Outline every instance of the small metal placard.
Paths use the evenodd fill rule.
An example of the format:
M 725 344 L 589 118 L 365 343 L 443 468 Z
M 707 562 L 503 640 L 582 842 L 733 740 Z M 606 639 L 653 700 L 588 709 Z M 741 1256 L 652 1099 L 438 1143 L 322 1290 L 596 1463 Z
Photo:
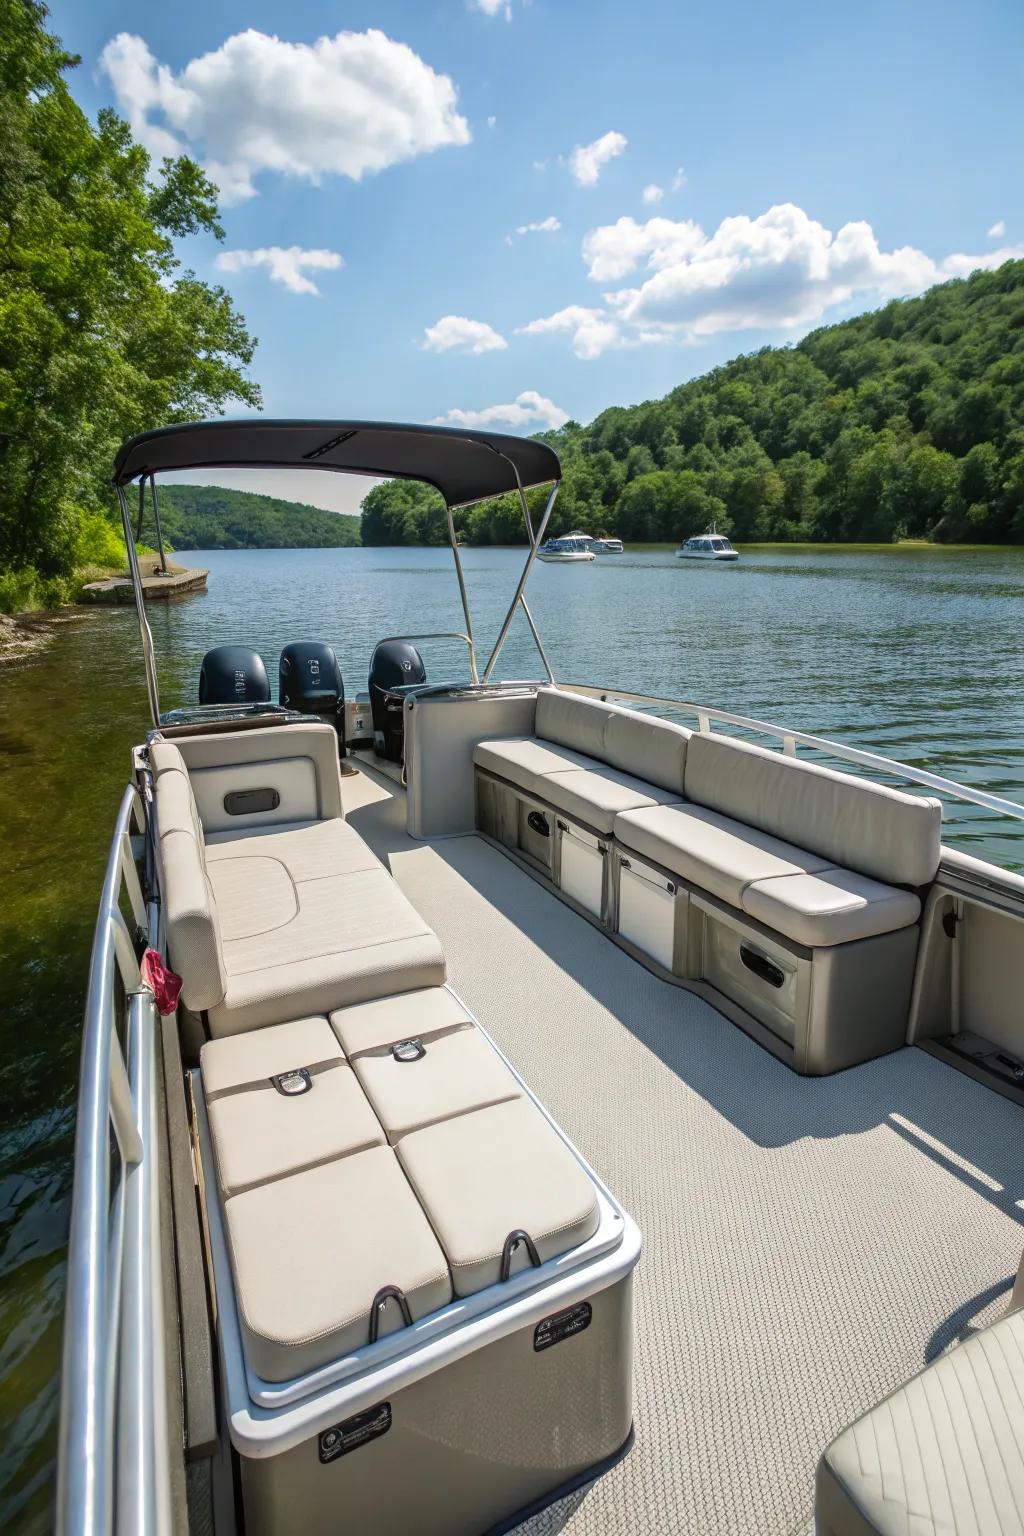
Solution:
M 533 1347 L 535 1351 L 540 1352 L 568 1338 L 580 1333 L 589 1327 L 592 1319 L 592 1305 L 588 1302 L 584 1301 L 544 1319 L 535 1327 Z
M 270 1080 L 274 1088 L 284 1096 L 299 1096 L 310 1091 L 313 1085 L 310 1072 L 305 1067 L 272 1076 Z
M 355 1450 L 388 1432 L 392 1423 L 392 1410 L 389 1402 L 383 1402 L 319 1433 L 318 1442 L 318 1455 L 321 1464 L 327 1464 Z

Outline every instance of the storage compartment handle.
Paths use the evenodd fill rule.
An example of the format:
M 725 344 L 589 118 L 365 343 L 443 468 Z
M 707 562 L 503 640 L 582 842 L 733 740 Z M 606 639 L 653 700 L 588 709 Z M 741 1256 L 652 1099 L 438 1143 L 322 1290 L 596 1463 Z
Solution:
M 529 813 L 527 817 L 527 824 L 530 829 L 539 836 L 546 837 L 550 836 L 550 828 L 546 817 L 542 812 L 535 810 Z
M 776 989 L 783 986 L 785 979 L 785 973 L 780 967 L 766 956 L 746 943 L 741 943 L 739 953 L 743 965 L 760 979 Z

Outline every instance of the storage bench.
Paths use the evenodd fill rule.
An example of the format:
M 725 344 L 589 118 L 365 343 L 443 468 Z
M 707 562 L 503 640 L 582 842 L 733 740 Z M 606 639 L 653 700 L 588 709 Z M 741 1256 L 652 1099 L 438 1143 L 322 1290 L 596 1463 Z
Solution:
M 616 1457 L 628 1443 L 631 1423 L 631 1274 L 640 1250 L 635 1229 L 450 990 L 428 988 L 206 1044 L 194 1081 L 200 1178 L 215 1280 L 228 1421 L 241 1463 L 247 1530 L 272 1536 L 300 1526 L 315 1536 L 345 1526 L 385 1533 L 477 1533 Z

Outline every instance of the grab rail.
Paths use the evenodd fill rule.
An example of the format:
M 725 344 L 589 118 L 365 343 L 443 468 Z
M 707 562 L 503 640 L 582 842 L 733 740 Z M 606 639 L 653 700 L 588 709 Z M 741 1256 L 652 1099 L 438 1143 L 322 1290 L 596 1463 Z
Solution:
M 472 680 L 474 684 L 479 683 L 476 658 L 475 644 L 469 633 L 457 632 L 432 632 L 434 633 L 412 634 L 388 636 L 378 642 L 378 645 L 390 643 L 395 641 L 418 642 L 449 639 L 462 641 L 467 647 Z
M 1024 821 L 1024 805 L 867 750 L 851 747 L 808 733 L 735 713 L 690 702 L 583 684 L 562 683 L 562 690 L 605 701 L 617 700 L 690 714 L 696 718 L 700 732 L 710 733 L 713 722 L 730 724 L 757 734 L 782 740 L 784 755 L 795 756 L 798 745 L 933 789 L 952 798 L 976 804 L 1001 815 Z
M 140 790 L 129 783 L 122 798 L 106 867 L 90 962 L 83 1032 L 75 1147 L 75 1171 L 68 1250 L 55 1523 L 58 1536 L 106 1536 L 114 1530 L 143 1536 L 171 1529 L 163 1347 L 162 1278 L 158 1262 L 158 1136 L 156 1132 L 156 1012 L 152 993 L 142 981 L 133 938 L 119 905 L 126 892 L 138 933 L 156 939 L 157 909 L 146 910 L 135 861 L 131 827 L 146 831 Z M 118 1035 L 116 981 L 119 975 L 127 1000 L 127 1067 Z M 111 1129 L 121 1165 L 112 1179 Z

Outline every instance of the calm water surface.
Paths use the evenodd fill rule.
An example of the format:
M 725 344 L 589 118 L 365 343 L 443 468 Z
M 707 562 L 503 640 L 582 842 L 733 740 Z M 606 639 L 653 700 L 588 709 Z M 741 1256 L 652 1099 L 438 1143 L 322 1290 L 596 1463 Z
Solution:
M 576 566 L 538 565 L 530 578 L 529 602 L 559 678 L 699 701 L 838 738 L 1021 801 L 1024 792 L 1024 551 L 775 549 L 750 550 L 732 567 L 679 561 L 666 551 L 640 551 Z M 0 819 L 5 841 L 0 870 L 0 1436 L 0 1529 L 47 1530 L 52 1488 L 63 1275 L 81 1009 L 97 893 L 130 745 L 146 728 L 146 703 L 134 614 L 129 610 L 91 613 L 62 628 L 42 657 L 0 676 Z M 165 708 L 194 698 L 201 655 L 214 644 L 235 640 L 260 650 L 275 681 L 277 654 L 288 639 L 324 639 L 335 645 L 350 692 L 364 687 L 372 647 L 382 635 L 463 628 L 449 552 L 404 550 L 206 552 L 184 559 L 210 568 L 208 595 L 150 610 Z M 479 650 L 487 656 L 524 555 L 516 550 L 468 550 L 463 553 Z M 998 821 L 983 811 L 951 806 L 944 839 L 1009 867 L 1024 868 L 1024 825 Z M 498 668 L 500 677 L 536 677 L 539 669 L 527 629 L 518 618 Z M 465 677 L 465 653 L 457 644 L 422 647 L 431 680 Z

